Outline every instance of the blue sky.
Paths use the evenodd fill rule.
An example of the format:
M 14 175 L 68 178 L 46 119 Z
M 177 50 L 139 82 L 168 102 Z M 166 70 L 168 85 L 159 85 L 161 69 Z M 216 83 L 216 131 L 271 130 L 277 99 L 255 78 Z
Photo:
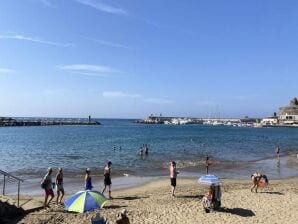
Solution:
M 298 2 L 294 0 L 275 1 L 257 0 L 244 1 L 234 0 L 189 0 L 185 1 L 161 0 L 143 1 L 137 0 L 2 0 L 0 6 L 0 116 L 87 117 L 90 113 L 93 117 L 112 118 L 141 118 L 153 113 L 161 113 L 168 116 L 184 116 L 207 117 L 213 116 L 230 117 L 242 117 L 246 115 L 256 117 L 271 115 L 280 106 L 287 105 L 290 99 L 298 95 Z

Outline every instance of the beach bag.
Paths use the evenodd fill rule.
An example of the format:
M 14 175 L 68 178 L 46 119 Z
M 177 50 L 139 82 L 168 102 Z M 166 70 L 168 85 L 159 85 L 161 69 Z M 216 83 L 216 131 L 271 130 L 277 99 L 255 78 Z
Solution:
M 46 188 L 46 184 L 44 180 L 41 184 L 41 188 L 44 189 Z

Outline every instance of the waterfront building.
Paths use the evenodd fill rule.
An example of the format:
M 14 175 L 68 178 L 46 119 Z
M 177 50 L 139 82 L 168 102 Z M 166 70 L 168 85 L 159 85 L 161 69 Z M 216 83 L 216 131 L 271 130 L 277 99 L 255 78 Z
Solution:
M 260 126 L 274 126 L 278 125 L 279 121 L 278 117 L 277 116 L 273 116 L 271 117 L 267 117 L 262 119 L 260 124 L 262 125 Z
M 290 105 L 289 106 L 281 107 L 279 109 L 279 121 L 281 124 L 288 125 L 298 125 L 298 102 L 297 98 L 295 98 L 290 101 Z

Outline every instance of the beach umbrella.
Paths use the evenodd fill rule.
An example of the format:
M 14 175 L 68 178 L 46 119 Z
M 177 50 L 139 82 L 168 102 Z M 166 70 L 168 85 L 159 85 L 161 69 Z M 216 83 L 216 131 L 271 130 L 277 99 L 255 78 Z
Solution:
M 107 202 L 107 198 L 104 195 L 97 191 L 90 190 L 86 190 L 84 191 L 80 191 L 73 195 L 67 199 L 66 199 L 64 203 L 68 211 L 78 212 L 82 213 L 93 210 L 102 208 L 105 204 Z
M 198 181 L 199 183 L 207 185 L 219 185 L 220 181 L 218 177 L 214 175 L 204 175 L 202 176 L 198 179 Z

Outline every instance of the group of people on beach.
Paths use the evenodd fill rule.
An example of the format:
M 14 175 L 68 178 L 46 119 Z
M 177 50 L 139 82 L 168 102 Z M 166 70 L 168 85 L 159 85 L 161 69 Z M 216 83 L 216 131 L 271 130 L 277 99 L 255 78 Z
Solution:
M 104 193 L 107 187 L 108 187 L 109 191 L 109 198 L 112 199 L 111 194 L 111 184 L 112 186 L 111 177 L 111 169 L 112 163 L 110 160 L 105 167 L 104 170 L 104 187 L 102 191 L 102 195 Z M 91 175 L 91 171 L 90 168 L 88 168 L 86 169 L 85 180 L 84 189 L 87 190 L 92 190 L 93 188 Z
M 52 177 L 53 169 L 50 167 L 48 170 L 41 183 L 41 187 L 43 188 L 45 192 L 44 207 L 47 207 L 54 197 L 54 193 L 53 188 L 57 187 L 56 188 L 57 193 L 56 202 L 57 204 L 61 204 L 65 193 L 63 185 L 63 173 L 62 168 L 58 168 L 54 184 L 52 181 Z M 108 191 L 109 199 L 112 199 L 111 190 L 112 181 L 111 180 L 111 173 L 112 163 L 113 162 L 109 161 L 104 168 L 104 188 L 101 190 L 103 195 L 108 187 Z M 176 165 L 177 165 L 175 161 L 171 161 L 169 169 L 170 175 L 171 191 L 171 195 L 175 197 L 175 192 L 177 184 L 177 175 L 180 173 L 177 170 Z M 267 176 L 259 172 L 256 172 L 251 175 L 251 179 L 253 183 L 251 190 L 252 193 L 254 189 L 256 193 L 260 184 L 261 180 L 263 180 L 264 184 L 268 184 L 268 180 Z M 92 190 L 93 188 L 92 182 L 91 171 L 88 167 L 85 172 L 84 185 L 84 190 Z M 139 153 L 141 156 L 149 154 L 149 150 L 147 144 L 143 144 Z M 205 165 L 206 169 L 206 174 L 209 175 L 209 167 L 212 163 L 210 159 L 209 155 L 206 155 Z M 278 146 L 275 151 L 276 155 L 279 161 L 280 155 L 280 149 Z
M 57 173 L 55 178 L 55 182 L 52 182 L 52 178 L 53 168 L 49 167 L 46 174 L 42 180 L 41 184 L 41 188 L 43 188 L 45 192 L 44 205 L 45 208 L 49 206 L 50 202 L 53 200 L 54 196 L 54 188 L 56 188 L 57 194 L 56 200 L 56 204 L 62 204 L 62 200 L 64 196 L 65 193 L 63 185 L 63 173 L 62 168 L 58 168 Z M 112 181 L 111 182 L 112 163 L 113 162 L 109 161 L 104 168 L 104 187 L 102 191 L 103 195 L 108 187 L 108 191 L 109 199 L 112 199 L 111 193 L 111 189 Z M 85 172 L 84 185 L 84 189 L 87 190 L 92 190 L 93 188 L 92 181 L 91 172 L 90 168 L 87 168 Z
M 52 177 L 53 169 L 50 167 L 49 167 L 46 174 L 43 179 L 41 183 L 41 187 L 43 188 L 45 192 L 44 207 L 46 208 L 53 199 L 54 197 L 54 193 L 53 188 L 57 187 L 56 188 L 57 194 L 56 200 L 56 204 L 61 204 L 65 193 L 64 191 L 63 182 L 63 173 L 62 168 L 58 168 L 54 184 L 52 181 Z
M 253 183 L 253 184 L 251 188 L 251 192 L 255 191 L 257 194 L 258 187 L 267 185 L 269 183 L 268 179 L 266 175 L 261 173 L 257 171 L 251 175 L 251 179 Z M 177 184 L 177 174 L 179 174 L 179 170 L 178 172 L 176 168 L 176 162 L 171 160 L 169 170 L 170 174 L 171 192 L 172 196 L 175 196 L 175 192 Z M 209 166 L 212 165 L 212 162 L 209 155 L 206 155 L 205 165 L 206 169 L 206 173 L 208 176 L 209 172 Z M 275 151 L 278 161 L 280 158 L 280 149 L 278 146 Z M 209 194 L 211 191 L 212 190 L 209 190 Z

